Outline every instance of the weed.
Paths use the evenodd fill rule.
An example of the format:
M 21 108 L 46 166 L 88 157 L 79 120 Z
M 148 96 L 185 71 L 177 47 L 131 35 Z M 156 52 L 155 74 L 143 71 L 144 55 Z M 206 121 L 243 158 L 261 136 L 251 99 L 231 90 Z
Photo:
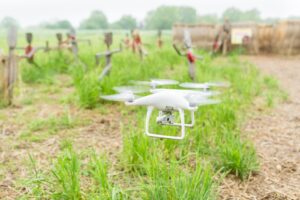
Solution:
M 83 196 L 80 185 L 80 172 L 81 162 L 78 157 L 78 155 L 74 152 L 72 148 L 68 148 L 63 151 L 62 155 L 58 157 L 53 169 L 52 172 L 55 178 L 53 182 L 52 183 L 54 187 L 54 193 L 52 194 L 53 198 L 58 199 L 81 199 Z
M 83 121 L 76 118 L 73 118 L 69 112 L 65 112 L 58 116 L 51 116 L 45 119 L 39 119 L 31 121 L 28 125 L 26 130 L 22 133 L 20 134 L 20 138 L 29 141 L 35 142 L 39 142 L 44 140 L 48 138 L 49 136 L 57 134 L 60 131 L 68 129 L 71 129 L 77 126 L 83 125 L 87 123 L 87 121 Z
M 243 180 L 249 176 L 253 171 L 258 171 L 258 163 L 256 153 L 254 147 L 248 142 L 243 141 L 235 134 L 229 132 L 225 132 L 222 140 L 220 140 L 218 144 L 219 156 L 219 163 L 217 163 L 218 168 L 222 169 L 223 171 L 228 172 L 234 174 L 239 177 Z
M 187 172 L 184 170 L 177 170 L 176 171 L 177 167 L 173 168 L 172 163 L 171 166 L 163 166 L 161 170 L 159 175 L 152 180 L 150 185 L 145 186 L 146 195 L 145 199 L 162 200 L 174 199 L 183 200 L 181 199 L 190 200 L 209 200 L 216 199 L 216 193 L 215 188 L 216 186 L 213 180 L 212 172 L 209 167 L 203 168 L 201 166 L 197 166 L 195 170 L 191 172 Z

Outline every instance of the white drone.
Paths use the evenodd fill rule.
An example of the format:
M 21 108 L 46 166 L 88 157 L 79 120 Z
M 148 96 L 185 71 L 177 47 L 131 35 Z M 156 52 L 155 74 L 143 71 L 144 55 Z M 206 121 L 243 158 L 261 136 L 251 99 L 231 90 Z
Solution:
M 212 99 L 209 98 L 220 93 L 208 90 L 210 87 L 228 87 L 230 84 L 222 83 L 206 83 L 202 84 L 194 83 L 183 83 L 179 85 L 184 88 L 193 88 L 191 89 L 157 89 L 158 86 L 175 85 L 180 84 L 176 81 L 172 80 L 162 80 L 154 79 L 149 82 L 143 81 L 136 81 L 134 86 L 127 86 L 115 87 L 114 90 L 118 92 L 118 94 L 103 96 L 100 97 L 103 99 L 113 101 L 118 101 L 125 102 L 126 105 L 133 106 L 147 106 L 147 111 L 145 127 L 145 133 L 147 136 L 166 139 L 181 140 L 185 137 L 185 127 L 193 127 L 195 123 L 195 111 L 201 106 L 217 104 L 221 101 Z M 151 133 L 150 131 L 150 119 L 154 109 L 155 108 L 160 111 L 158 117 L 156 118 L 156 122 L 161 125 L 177 126 L 181 127 L 181 136 L 173 136 Z M 191 123 L 185 123 L 185 109 L 191 113 Z M 174 112 L 178 110 L 180 117 L 180 123 L 175 122 Z M 151 94 L 146 96 L 140 97 L 135 94 L 144 93 L 150 91 Z M 151 89 L 145 88 L 145 84 L 153 88 Z

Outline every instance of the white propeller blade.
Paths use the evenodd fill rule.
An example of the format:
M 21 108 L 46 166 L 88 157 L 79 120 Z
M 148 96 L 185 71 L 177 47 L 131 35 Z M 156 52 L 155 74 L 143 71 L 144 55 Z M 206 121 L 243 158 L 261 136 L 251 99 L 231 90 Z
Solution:
M 230 87 L 231 84 L 228 82 L 209 82 L 204 84 L 208 85 L 208 87 L 223 87 L 227 88 Z
M 220 100 L 208 99 L 204 99 L 206 100 L 201 100 L 197 102 L 195 102 L 195 105 L 199 106 L 212 105 L 221 103 L 221 101 Z
M 163 79 L 153 79 L 150 81 L 134 81 L 135 84 L 142 85 L 147 85 L 151 87 L 161 86 L 166 85 L 177 85 L 179 82 L 175 80 Z
M 191 95 L 205 96 L 207 97 L 211 96 L 215 96 L 220 94 L 220 92 L 214 91 L 200 91 L 190 90 L 174 89 L 152 89 L 154 90 L 150 90 L 152 94 L 153 93 L 174 92 L 178 94 L 186 96 Z
M 114 87 L 113 89 L 118 92 L 121 93 L 130 93 L 135 94 L 149 92 L 149 88 L 144 87 L 140 86 L 117 86 L 119 87 Z
M 209 88 L 209 86 L 207 84 L 203 83 L 183 83 L 179 85 L 180 87 L 194 89 L 204 89 L 204 90 Z
M 127 102 L 130 102 L 137 98 L 137 96 L 136 96 L 132 93 L 122 93 L 120 94 L 108 95 L 100 96 L 100 98 L 111 101 Z
M 158 85 L 177 85 L 179 82 L 175 80 L 163 79 L 152 79 L 151 82 Z
M 185 98 L 189 101 L 189 102 L 191 106 L 202 106 L 207 105 L 218 104 L 222 101 L 219 100 L 209 99 L 206 97 L 201 96 L 197 95 L 190 95 Z

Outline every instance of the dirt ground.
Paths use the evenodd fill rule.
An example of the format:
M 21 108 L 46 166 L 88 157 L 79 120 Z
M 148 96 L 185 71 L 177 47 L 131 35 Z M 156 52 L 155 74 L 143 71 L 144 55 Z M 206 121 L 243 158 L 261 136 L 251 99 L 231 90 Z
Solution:
M 263 57 L 256 57 L 248 57 L 242 58 L 249 61 L 259 67 L 263 73 L 273 76 L 277 78 L 282 89 L 288 92 L 289 98 L 287 102 L 278 104 L 270 113 L 259 113 L 246 124 L 245 131 L 253 142 L 256 148 L 260 163 L 260 171 L 256 174 L 249 178 L 249 180 L 242 183 L 232 178 L 227 178 L 221 189 L 221 199 L 244 200 L 273 200 L 300 199 L 300 58 Z
M 29 154 L 36 160 L 38 169 L 48 169 L 51 164 L 60 151 L 60 145 L 63 140 L 68 140 L 73 142 L 75 149 L 79 151 L 92 149 L 99 153 L 107 153 L 112 160 L 116 160 L 114 157 L 120 149 L 122 139 L 119 120 L 114 116 L 118 116 L 120 108 L 115 105 L 107 105 L 110 112 L 103 114 L 100 109 L 91 110 L 81 109 L 75 106 L 61 103 L 62 97 L 67 96 L 73 92 L 72 89 L 62 86 L 63 89 L 59 90 L 55 87 L 53 93 L 47 90 L 47 95 L 42 95 L 45 87 L 24 87 L 23 93 L 26 93 L 34 103 L 27 105 L 22 105 L 16 98 L 15 105 L 1 110 L 0 115 L 0 199 L 12 200 L 28 192 L 27 189 L 20 180 L 25 180 L 32 175 L 29 159 Z M 53 135 L 49 135 L 40 141 L 35 142 L 24 140 L 21 136 L 33 120 L 42 119 L 46 119 L 51 116 L 58 117 L 67 112 L 76 120 L 80 120 L 80 123 L 69 129 L 60 130 Z M 42 134 L 39 131 L 34 134 Z

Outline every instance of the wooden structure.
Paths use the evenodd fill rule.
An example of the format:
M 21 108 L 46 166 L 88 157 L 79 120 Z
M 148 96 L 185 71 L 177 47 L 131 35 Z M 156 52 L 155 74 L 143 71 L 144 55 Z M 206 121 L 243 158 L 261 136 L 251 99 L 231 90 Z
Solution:
M 247 38 L 243 38 L 244 40 L 242 44 L 238 45 L 234 45 L 234 47 L 241 47 L 245 48 L 248 53 L 254 54 L 258 54 L 259 52 L 259 45 L 258 40 L 259 42 L 258 35 L 258 26 L 256 23 L 252 22 L 244 22 L 242 23 L 233 23 L 232 25 L 232 29 L 234 32 L 234 29 L 242 29 L 246 30 L 246 29 L 250 30 L 251 34 L 252 35 Z M 234 35 L 230 36 L 233 37 L 233 36 Z
M 188 30 L 191 36 L 191 38 L 194 47 L 205 49 L 211 49 L 213 45 L 214 40 L 217 33 L 217 30 L 216 25 L 210 24 L 199 24 L 193 25 L 179 24 L 175 24 L 173 27 L 173 42 L 176 43 L 182 43 L 184 38 L 184 30 Z
M 281 21 L 276 25 L 274 33 L 274 41 L 273 48 L 275 53 L 283 54 L 288 55 L 299 54 L 300 52 L 300 20 L 289 20 L 285 21 Z
M 19 57 L 26 59 L 28 62 L 29 63 L 37 67 L 40 67 L 35 61 L 34 59 L 35 55 L 38 51 L 43 50 L 45 52 L 46 52 L 50 51 L 49 44 L 47 40 L 44 47 L 34 47 L 32 43 L 33 43 L 33 34 L 29 32 L 25 34 L 27 43 L 28 44 L 24 47 L 18 47 L 15 49 L 19 50 L 23 50 L 25 54 Z
M 232 23 L 232 30 L 237 29 L 246 29 L 251 30 L 251 36 L 246 42 L 241 45 L 233 44 L 233 47 L 237 47 L 242 46 L 245 48 L 247 53 L 257 54 L 262 53 L 274 53 L 288 55 L 300 54 L 300 20 L 286 20 L 284 21 L 280 21 L 276 24 L 259 24 L 252 22 Z M 173 27 L 173 43 L 182 43 L 184 32 L 186 29 L 190 31 L 194 47 L 211 50 L 213 42 L 220 28 L 220 25 L 204 24 L 187 25 L 183 24 L 175 24 Z
M 96 59 L 96 65 L 98 66 L 100 63 L 100 59 L 101 57 L 105 57 L 105 66 L 102 72 L 99 77 L 99 81 L 102 81 L 103 78 L 110 73 L 112 67 L 111 60 L 114 54 L 119 53 L 122 51 L 122 44 L 120 44 L 120 48 L 115 50 L 110 50 L 110 48 L 113 42 L 113 34 L 112 32 L 108 32 L 104 34 L 104 42 L 106 45 L 107 49 L 106 51 L 101 53 L 97 53 L 95 57 Z
M 259 24 L 257 27 L 257 36 L 258 48 L 259 52 L 267 53 L 271 53 L 273 52 L 274 36 L 273 38 L 275 30 L 273 25 L 267 24 Z
M 62 33 L 56 33 L 57 45 L 56 47 L 51 47 L 51 49 L 48 45 L 48 50 L 56 50 L 60 51 L 64 50 L 68 50 L 73 53 L 73 57 L 74 59 L 69 63 L 71 64 L 73 63 L 81 65 L 84 69 L 88 69 L 87 68 L 86 64 L 81 61 L 79 57 L 79 47 L 78 43 L 83 42 L 87 43 L 90 47 L 91 45 L 91 41 L 87 39 L 78 39 L 76 35 L 76 30 L 74 29 L 70 29 L 70 30 L 66 35 L 66 39 L 65 41 Z
M 1 54 L 0 57 L 0 84 L 1 82 L 0 89 L 0 100 L 2 105 L 8 105 L 12 104 L 14 91 L 14 87 L 17 80 L 18 68 L 18 62 L 19 58 L 16 54 L 15 51 L 17 43 L 17 32 L 15 27 L 13 27 L 9 29 L 7 40 L 9 49 L 8 54 L 8 55 Z

